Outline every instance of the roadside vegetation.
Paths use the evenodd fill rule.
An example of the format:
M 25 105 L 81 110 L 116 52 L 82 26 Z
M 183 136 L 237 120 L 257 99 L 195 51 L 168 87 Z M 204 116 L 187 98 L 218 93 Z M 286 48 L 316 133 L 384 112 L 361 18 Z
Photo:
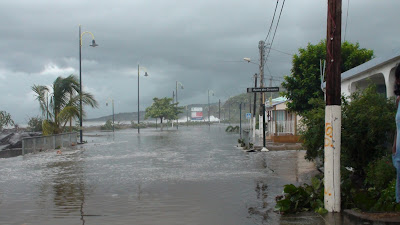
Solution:
M 29 118 L 28 125 L 27 129 L 30 131 L 35 132 L 42 132 L 42 128 L 43 120 L 40 116 L 37 116 Z
M 14 125 L 14 121 L 12 119 L 10 114 L 5 111 L 0 111 L 0 132 L 3 128 L 4 127 L 10 125 Z
M 400 211 L 400 204 L 395 203 L 395 189 L 396 173 L 391 161 L 391 146 L 393 142 L 395 127 L 395 117 L 396 109 L 394 99 L 387 99 L 385 95 L 377 92 L 377 87 L 371 83 L 366 89 L 357 92 L 347 97 L 342 97 L 341 183 L 341 199 L 342 209 L 357 209 L 365 211 Z M 299 55 L 295 55 L 293 61 L 292 76 L 286 76 L 283 85 L 288 90 L 283 94 L 291 100 L 290 109 L 302 115 L 302 126 L 300 131 L 304 149 L 306 149 L 306 159 L 318 162 L 324 162 L 324 152 L 325 104 L 320 85 L 319 59 L 325 59 L 325 41 L 315 45 L 309 44 L 306 49 L 299 49 Z M 298 186 L 291 184 L 285 185 L 284 194 L 276 198 L 277 203 L 276 208 L 283 213 L 293 213 L 301 211 L 315 211 L 319 213 L 324 213 L 323 172 L 312 179 L 312 185 L 305 184 Z M 346 42 L 342 43 L 342 72 L 369 60 L 374 56 L 372 50 L 360 49 L 358 44 L 352 44 Z M 319 165 L 321 173 L 323 165 Z
M 58 134 L 66 131 L 67 124 L 72 131 L 72 120 L 79 120 L 80 110 L 80 100 L 79 81 L 77 77 L 73 75 L 69 75 L 68 77 L 64 78 L 60 76 L 53 83 L 51 87 L 40 85 L 33 85 L 32 89 L 35 93 L 38 102 L 44 118 L 43 123 L 43 135 Z M 88 106 L 95 108 L 99 105 L 92 94 L 86 92 L 82 92 L 82 104 Z M 84 110 L 82 115 L 85 116 Z

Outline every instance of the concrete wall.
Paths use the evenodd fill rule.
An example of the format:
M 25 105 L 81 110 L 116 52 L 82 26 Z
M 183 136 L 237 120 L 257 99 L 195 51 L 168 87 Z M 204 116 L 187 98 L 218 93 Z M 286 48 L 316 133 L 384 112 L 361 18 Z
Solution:
M 0 158 L 4 158 L 15 157 L 21 155 L 22 155 L 22 149 L 12 149 L 10 150 L 4 150 L 0 151 Z

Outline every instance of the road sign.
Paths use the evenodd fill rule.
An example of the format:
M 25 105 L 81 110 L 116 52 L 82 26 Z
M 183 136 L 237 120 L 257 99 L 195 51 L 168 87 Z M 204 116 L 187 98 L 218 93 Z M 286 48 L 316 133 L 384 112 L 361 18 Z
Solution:
M 246 119 L 250 119 L 251 117 L 251 113 L 246 113 Z
M 279 87 L 266 87 L 262 88 L 247 88 L 247 93 L 262 92 L 279 92 Z

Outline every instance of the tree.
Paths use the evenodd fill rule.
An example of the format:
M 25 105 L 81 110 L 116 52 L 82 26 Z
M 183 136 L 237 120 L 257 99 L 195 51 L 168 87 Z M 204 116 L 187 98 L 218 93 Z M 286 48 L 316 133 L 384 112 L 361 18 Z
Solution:
M 28 129 L 34 132 L 42 132 L 42 128 L 43 120 L 41 117 L 37 116 L 35 117 L 31 117 L 28 122 Z
M 173 99 L 171 98 L 166 97 L 161 99 L 157 98 L 153 98 L 153 103 L 151 106 L 146 108 L 145 119 L 149 118 L 159 118 L 161 122 L 161 129 L 163 129 L 163 119 L 171 120 L 175 120 L 178 119 L 178 113 L 182 113 L 183 107 L 178 107 L 176 106 L 180 103 L 172 103 Z
M 324 97 L 321 87 L 320 72 L 320 60 L 326 59 L 326 41 L 322 41 L 315 45 L 308 44 L 306 48 L 299 48 L 299 53 L 293 56 L 291 74 L 290 76 L 285 76 L 282 86 L 287 90 L 281 93 L 290 100 L 287 104 L 289 110 L 294 111 L 301 115 L 312 108 L 313 106 L 309 101 L 313 98 L 323 99 Z M 360 48 L 359 42 L 354 44 L 346 41 L 342 43 L 341 50 L 341 55 L 342 59 L 341 66 L 341 72 L 344 72 L 359 65 L 368 61 L 373 58 L 373 50 L 369 50 L 364 48 Z
M 13 125 L 14 125 L 14 121 L 11 119 L 11 115 L 5 111 L 0 111 L 0 130 L 2 130 L 4 126 Z
M 57 134 L 63 132 L 68 121 L 79 118 L 80 112 L 80 107 L 79 82 L 76 76 L 70 74 L 67 78 L 59 77 L 53 82 L 52 88 L 41 85 L 36 85 L 32 86 L 32 90 L 36 93 L 36 99 L 38 100 L 42 113 L 46 118 L 43 123 L 43 134 Z M 92 94 L 86 92 L 82 92 L 82 105 L 88 105 L 94 108 L 99 105 Z M 83 117 L 85 114 L 83 110 Z

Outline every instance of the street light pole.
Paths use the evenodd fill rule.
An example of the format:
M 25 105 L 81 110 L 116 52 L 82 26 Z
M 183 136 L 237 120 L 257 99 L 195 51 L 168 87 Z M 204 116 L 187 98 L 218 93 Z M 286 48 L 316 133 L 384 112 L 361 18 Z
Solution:
M 80 143 L 82 144 L 83 142 L 82 121 L 82 86 L 81 67 L 81 50 L 82 46 L 81 39 L 81 25 L 79 25 L 79 76 L 80 84 L 79 88 L 80 102 L 80 112 L 79 116 L 80 126 L 79 131 L 80 129 Z
M 138 63 L 138 83 L 137 81 L 138 85 L 138 134 L 140 134 L 140 113 L 139 109 L 140 103 L 139 94 L 140 96 L 139 87 L 139 81 L 140 71 L 140 67 Z M 145 75 L 143 76 L 148 76 L 147 72 L 145 70 Z
M 108 101 L 111 100 L 112 104 L 112 127 L 113 125 L 112 129 L 113 127 L 113 133 L 115 131 L 115 127 L 114 126 L 115 122 L 114 117 L 115 119 L 114 114 L 114 99 L 113 98 L 109 98 L 106 103 L 106 106 L 108 106 Z
M 210 90 L 208 88 L 208 123 L 210 127 L 210 105 L 209 94 Z
M 92 35 L 92 43 L 90 46 L 94 47 L 98 46 L 95 42 L 94 35 L 90 32 L 86 31 L 82 33 L 81 32 L 81 25 L 79 25 L 79 84 L 80 110 L 79 120 L 80 120 L 80 141 L 81 145 L 83 142 L 83 138 L 82 123 L 83 117 L 82 94 L 82 77 L 81 58 L 82 40 L 82 36 L 87 33 Z
M 140 134 L 140 117 L 139 104 L 140 106 L 139 102 L 140 104 L 139 96 L 140 92 L 139 91 L 139 63 L 138 65 L 138 134 Z
M 175 95 L 176 99 L 176 103 L 177 103 L 176 107 L 178 110 L 178 85 L 180 85 L 182 90 L 183 88 L 184 90 L 183 84 L 177 81 L 176 82 L 176 91 Z M 176 126 L 178 130 L 179 121 L 178 120 L 179 118 L 177 118 L 177 125 Z M 176 116 L 178 117 L 178 115 Z

